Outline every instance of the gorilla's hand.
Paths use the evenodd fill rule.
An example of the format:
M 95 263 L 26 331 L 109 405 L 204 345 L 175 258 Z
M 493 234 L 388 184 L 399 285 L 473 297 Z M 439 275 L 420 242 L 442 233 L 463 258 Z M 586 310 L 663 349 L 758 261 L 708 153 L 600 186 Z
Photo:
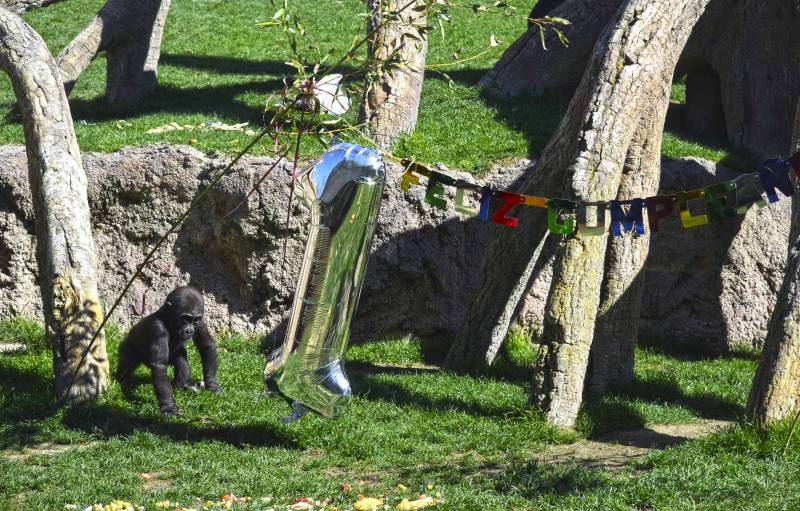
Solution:
M 205 382 L 205 389 L 211 392 L 216 394 L 220 394 L 224 393 L 224 391 L 222 387 L 216 382 L 214 381 L 210 381 L 212 382 Z
M 175 404 L 165 404 L 160 407 L 161 411 L 164 416 L 172 417 L 176 417 L 182 415 Z

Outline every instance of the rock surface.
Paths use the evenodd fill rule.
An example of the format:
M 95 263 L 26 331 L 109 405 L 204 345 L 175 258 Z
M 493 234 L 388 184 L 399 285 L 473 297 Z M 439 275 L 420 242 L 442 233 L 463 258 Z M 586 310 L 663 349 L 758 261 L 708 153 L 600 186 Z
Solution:
M 662 339 L 693 346 L 703 351 L 722 352 L 737 347 L 760 346 L 766 334 L 767 326 L 783 276 L 787 256 L 789 229 L 791 218 L 791 200 L 785 199 L 760 209 L 754 206 L 745 216 L 725 222 L 686 229 L 681 226 L 677 212 L 660 222 L 660 230 L 652 234 L 650 252 L 647 261 L 639 339 Z M 737 174 L 719 165 L 697 158 L 684 158 L 672 161 L 663 160 L 660 193 L 666 194 L 695 189 L 734 178 Z M 530 290 L 519 309 L 522 321 L 536 328 L 541 322 L 552 275 L 552 248 L 532 278 Z
M 155 309 L 174 286 L 190 284 L 204 292 L 209 323 L 214 328 L 281 339 L 304 249 L 307 210 L 296 200 L 286 224 L 290 172 L 286 166 L 278 166 L 247 200 L 247 195 L 272 162 L 268 158 L 246 157 L 211 191 L 204 202 L 173 235 L 123 299 L 112 321 L 124 328 Z M 718 351 L 737 345 L 757 343 L 764 335 L 785 264 L 791 201 L 784 200 L 722 225 L 683 230 L 674 214 L 654 237 L 647 270 L 641 337 L 667 337 Z M 485 247 L 501 227 L 432 207 L 424 202 L 424 188 L 415 186 L 407 196 L 398 188 L 401 168 L 389 165 L 383 203 L 358 312 L 351 327 L 354 341 L 413 333 L 444 350 L 462 322 Z M 84 154 L 84 164 L 90 183 L 89 197 L 100 264 L 100 290 L 108 308 L 146 253 L 226 162 L 184 146 L 153 145 L 107 154 Z M 0 319 L 18 315 L 41 319 L 41 301 L 36 281 L 35 238 L 24 148 L 20 146 L 0 146 Z M 736 176 L 728 170 L 702 160 L 689 158 L 663 163 L 662 190 L 666 192 L 696 188 Z M 540 324 L 552 270 L 546 258 L 534 274 L 531 289 L 519 311 L 524 322 Z M 526 166 L 522 163 L 494 172 L 488 180 L 494 186 L 510 188 Z M 286 241 L 285 266 L 281 266 Z M 557 237 L 547 241 L 554 248 Z
M 247 334 L 267 334 L 276 341 L 283 333 L 304 249 L 308 211 L 296 200 L 287 227 L 286 223 L 290 170 L 279 165 L 248 199 L 244 199 L 273 161 L 267 158 L 245 157 L 209 194 L 201 207 L 189 216 L 125 296 L 111 321 L 125 328 L 160 305 L 167 293 L 178 285 L 192 284 L 204 293 L 209 324 L 216 330 L 226 329 Z M 353 339 L 377 339 L 392 335 L 416 334 L 426 340 L 445 341 L 460 324 L 484 247 L 498 227 L 460 219 L 452 208 L 442 212 L 424 202 L 424 188 L 415 186 L 407 197 L 398 187 L 402 168 L 389 165 L 381 213 L 357 317 L 352 324 Z M 99 259 L 100 291 L 108 309 L 147 252 L 227 161 L 208 157 L 190 147 L 159 145 L 126 149 L 114 154 L 85 154 L 82 160 L 89 179 L 89 196 L 95 240 Z M 0 147 L 0 319 L 18 315 L 41 319 L 41 300 L 36 282 L 35 239 L 24 147 L 18 146 Z M 519 172 L 512 169 L 498 174 L 492 183 L 505 187 Z M 282 267 L 284 241 L 286 246 L 286 267 Z

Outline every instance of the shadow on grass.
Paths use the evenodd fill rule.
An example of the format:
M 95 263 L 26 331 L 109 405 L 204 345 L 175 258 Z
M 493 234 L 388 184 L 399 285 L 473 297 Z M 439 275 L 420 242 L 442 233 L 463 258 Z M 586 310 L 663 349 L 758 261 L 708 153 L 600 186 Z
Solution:
M 268 75 L 291 76 L 295 72 L 294 68 L 282 62 L 266 60 L 266 61 L 203 55 L 188 55 L 165 53 L 160 56 L 159 64 L 163 66 L 171 66 L 206 71 L 221 74 L 244 75 L 256 75 L 263 76 Z
M 735 349 L 721 353 L 712 345 L 698 345 L 690 350 L 685 344 L 674 343 L 668 340 L 654 339 L 640 339 L 637 343 L 639 347 L 644 348 L 652 353 L 657 354 L 681 361 L 697 361 L 719 359 L 732 359 L 758 362 L 761 356 L 759 351 L 755 349 Z
M 483 487 L 485 483 L 499 494 L 529 499 L 535 499 L 544 495 L 560 496 L 586 492 L 603 487 L 609 483 L 609 476 L 601 471 L 587 470 L 582 466 L 573 464 L 569 465 L 553 465 L 541 463 L 535 460 L 502 462 L 463 463 L 460 459 L 439 464 L 410 467 L 400 471 L 400 478 L 406 480 L 418 479 L 439 481 L 444 484 L 461 485 L 466 481 Z
M 448 411 L 456 411 L 476 416 L 489 418 L 494 417 L 511 418 L 523 416 L 529 412 L 525 409 L 508 406 L 471 402 L 467 400 L 452 398 L 433 397 L 420 392 L 409 389 L 400 383 L 381 381 L 376 377 L 382 375 L 412 375 L 438 373 L 443 371 L 437 368 L 418 368 L 384 367 L 366 363 L 348 363 L 347 368 L 354 394 L 359 395 L 369 400 L 386 402 L 401 406 L 412 406 L 421 410 L 441 412 Z
M 744 414 L 744 408 L 738 403 L 727 400 L 708 392 L 704 392 L 693 394 L 688 394 L 681 390 L 677 382 L 665 375 L 647 377 L 646 379 L 636 378 L 630 388 L 621 396 L 656 403 L 667 403 L 680 405 L 690 409 L 700 417 L 718 419 L 734 419 Z
M 61 407 L 55 397 L 51 380 L 33 372 L 6 365 L 0 358 L 0 404 L 0 429 L 6 432 L 0 440 L 0 448 L 23 447 L 47 441 L 49 429 L 54 425 L 45 421 L 63 411 L 64 417 L 63 422 L 66 427 L 106 439 L 145 431 L 177 441 L 193 442 L 212 441 L 225 442 L 235 446 L 281 447 L 294 449 L 300 446 L 276 424 L 266 422 L 255 424 L 224 426 L 204 425 L 185 418 L 169 419 L 143 416 L 111 404 L 88 404 L 65 408 Z
M 227 83 L 219 83 L 196 87 L 179 87 L 167 85 L 159 85 L 153 94 L 128 111 L 111 110 L 106 106 L 104 97 L 98 97 L 91 100 L 71 99 L 70 104 L 74 117 L 91 121 L 104 121 L 120 119 L 121 114 L 131 118 L 146 114 L 161 113 L 203 114 L 212 117 L 222 117 L 259 124 L 263 121 L 263 105 L 253 106 L 237 98 L 246 94 L 257 94 L 261 96 L 259 103 L 263 103 L 269 94 L 279 91 L 283 86 L 283 78 L 293 78 L 294 70 L 283 62 L 268 60 L 231 59 L 212 56 L 165 54 L 160 57 L 161 66 L 173 66 L 234 76 L 243 76 L 240 80 L 226 79 Z M 352 72 L 352 68 L 342 65 L 341 72 Z M 351 76 L 348 80 L 361 80 L 359 76 Z
M 64 420 L 65 426 L 107 439 L 119 436 L 125 436 L 144 431 L 176 441 L 185 442 L 193 442 L 214 441 L 223 442 L 239 447 L 277 447 L 295 449 L 300 446 L 274 424 L 266 423 L 232 426 L 200 426 L 183 418 L 171 419 L 151 418 L 138 415 L 112 405 L 94 405 L 68 408 L 65 412 Z
M 130 119 L 147 114 L 162 113 L 202 114 L 211 117 L 222 117 L 261 124 L 263 108 L 252 106 L 236 98 L 242 94 L 251 93 L 262 94 L 265 98 L 268 94 L 277 90 L 283 84 L 278 78 L 244 83 L 212 85 L 206 87 L 186 88 L 159 86 L 154 94 L 143 100 L 132 109 L 125 111 L 108 109 L 103 96 L 91 100 L 71 99 L 70 104 L 74 117 L 90 121 L 108 121 L 118 119 L 122 116 Z
M 612 431 L 636 429 L 646 425 L 645 417 L 637 410 L 635 402 L 640 401 L 657 405 L 676 405 L 688 409 L 697 416 L 705 419 L 734 420 L 742 416 L 745 409 L 738 403 L 724 399 L 711 393 L 686 394 L 676 382 L 667 377 L 659 377 L 635 378 L 633 383 L 625 390 L 615 395 L 587 398 L 584 402 L 579 428 L 587 436 L 601 440 L 598 436 Z
M 24 371 L 4 363 L 4 359 L 10 356 L 6 355 L 0 357 L 0 413 L 0 429 L 5 430 L 5 434 L 0 438 L 0 448 L 4 449 L 14 446 L 22 446 L 35 443 L 42 432 L 43 422 L 58 413 L 52 381 L 34 372 Z
M 534 95 L 528 94 L 513 98 L 503 98 L 481 91 L 479 96 L 488 106 L 496 110 L 496 117 L 511 128 L 523 134 L 528 143 L 528 158 L 533 159 L 537 158 L 555 132 L 566 111 L 572 95 L 553 92 L 548 92 L 541 95 Z M 479 80 L 488 72 L 489 68 L 483 69 L 469 69 L 454 71 L 447 74 L 456 82 L 473 87 L 477 87 Z M 431 73 L 426 79 L 444 78 Z
M 582 493 L 605 486 L 610 482 L 610 476 L 601 471 L 589 470 L 577 465 L 557 466 L 541 464 L 535 461 L 513 463 L 504 470 L 493 476 L 495 486 L 497 491 L 504 494 L 511 494 L 528 499 L 534 499 L 542 495 L 551 495 L 558 496 Z

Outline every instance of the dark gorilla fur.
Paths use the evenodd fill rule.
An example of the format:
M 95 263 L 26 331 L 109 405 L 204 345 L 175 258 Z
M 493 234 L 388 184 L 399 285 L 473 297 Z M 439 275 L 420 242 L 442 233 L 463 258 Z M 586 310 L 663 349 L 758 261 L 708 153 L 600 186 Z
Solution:
M 216 343 L 209 331 L 203 318 L 204 310 L 203 298 L 197 290 L 191 287 L 180 287 L 171 292 L 159 310 L 143 319 L 132 328 L 119 348 L 119 362 L 116 377 L 125 390 L 129 388 L 129 379 L 137 367 L 143 363 L 151 369 L 153 386 L 162 412 L 168 415 L 179 415 L 170 383 L 167 374 L 167 365 L 174 365 L 174 387 L 179 390 L 189 388 L 190 369 L 184 344 L 191 338 L 201 357 L 205 390 L 220 394 L 222 390 L 216 380 L 217 362 Z

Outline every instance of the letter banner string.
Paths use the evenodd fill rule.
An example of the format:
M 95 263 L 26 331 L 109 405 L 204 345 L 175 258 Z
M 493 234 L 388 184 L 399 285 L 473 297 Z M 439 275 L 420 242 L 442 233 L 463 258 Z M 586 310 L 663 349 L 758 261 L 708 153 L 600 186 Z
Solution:
M 787 159 L 776 158 L 764 161 L 755 173 L 744 174 L 732 180 L 674 194 L 604 202 L 589 202 L 524 195 L 481 186 L 451 177 L 412 160 L 401 160 L 405 169 L 401 181 L 401 189 L 407 193 L 412 186 L 422 186 L 421 177 L 427 178 L 425 202 L 441 209 L 447 209 L 446 187 L 455 188 L 454 208 L 457 212 L 511 228 L 518 228 L 519 220 L 514 214 L 519 207 L 547 208 L 547 227 L 554 234 L 570 235 L 575 231 L 584 236 L 601 235 L 609 231 L 615 237 L 629 232 L 639 235 L 645 234 L 645 225 L 652 232 L 659 231 L 659 221 L 673 214 L 676 209 L 682 226 L 688 228 L 719 222 L 745 214 L 754 204 L 760 208 L 783 197 L 793 196 L 800 187 L 800 151 Z

